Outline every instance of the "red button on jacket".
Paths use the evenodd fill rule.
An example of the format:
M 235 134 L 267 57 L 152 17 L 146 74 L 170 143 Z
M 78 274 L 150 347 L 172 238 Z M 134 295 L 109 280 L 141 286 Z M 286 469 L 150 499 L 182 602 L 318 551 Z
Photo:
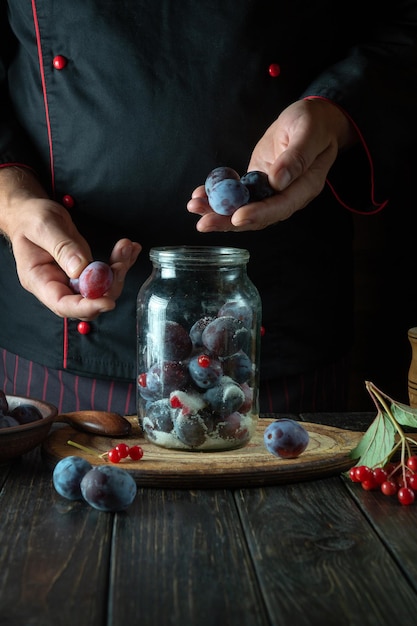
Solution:
M 75 203 L 75 202 L 74 198 L 70 195 L 69 194 L 65 194 L 62 198 L 62 203 L 65 207 L 69 209 L 74 207 Z
M 67 60 L 64 56 L 60 55 L 58 55 L 54 57 L 53 62 L 53 67 L 58 70 L 61 70 L 65 68 L 67 64 Z
M 80 334 L 85 335 L 89 334 L 91 330 L 91 326 L 88 322 L 84 321 L 80 321 L 77 326 L 77 329 Z
M 281 68 L 280 68 L 279 64 L 275 63 L 271 63 L 268 69 L 269 73 L 271 77 L 275 78 L 279 76 L 281 72 Z

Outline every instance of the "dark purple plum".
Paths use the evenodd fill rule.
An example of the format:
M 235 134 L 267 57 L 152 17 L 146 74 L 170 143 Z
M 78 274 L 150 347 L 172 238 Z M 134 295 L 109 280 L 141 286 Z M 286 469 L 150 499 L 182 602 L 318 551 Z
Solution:
M 80 485 L 82 495 L 85 500 L 94 508 L 101 511 L 114 512 L 126 510 L 133 501 L 137 492 L 137 487 L 135 481 L 130 473 L 124 469 L 108 465 L 104 465 L 94 467 L 83 476 Z
M 174 430 L 178 438 L 182 443 L 191 448 L 196 448 L 200 446 L 205 442 L 207 430 L 202 420 L 198 416 L 192 415 L 192 416 L 179 413 L 175 422 Z
M 247 188 L 249 192 L 249 202 L 257 202 L 272 196 L 276 193 L 269 183 L 267 174 L 260 171 L 254 170 L 248 172 L 239 179 Z
M 12 410 L 9 411 L 9 415 L 16 419 L 19 424 L 25 424 L 39 420 L 43 419 L 42 413 L 40 411 L 36 406 L 26 403 L 19 405 L 15 406 Z
M 7 414 L 9 410 L 8 402 L 7 399 L 6 395 L 3 390 L 0 390 L 0 413 Z
M 202 339 L 202 334 L 207 325 L 216 318 L 209 316 L 204 316 L 196 321 L 191 327 L 189 335 L 192 342 L 194 348 L 199 348 L 203 346 Z
M 21 425 L 17 420 L 9 415 L 6 415 L 0 414 L 0 429 L 5 428 L 7 428 Z
M 267 426 L 264 432 L 264 441 L 266 449 L 274 455 L 279 457 L 288 459 L 297 457 L 305 451 L 309 442 L 309 432 L 298 422 L 289 418 L 282 418 L 273 422 Z
M 177 389 L 182 389 L 186 387 L 190 381 L 187 365 L 175 361 L 167 361 L 161 364 L 156 364 L 151 367 L 145 375 L 146 385 L 138 389 L 145 399 L 160 399 L 169 395 L 173 391 Z
M 207 390 L 204 394 L 204 398 L 211 407 L 213 411 L 223 417 L 229 415 L 234 412 L 239 410 L 245 400 L 245 395 L 241 387 L 237 383 L 227 376 L 223 376 L 217 385 Z
M 252 327 L 253 313 L 251 308 L 247 304 L 236 301 L 228 301 L 219 309 L 217 317 L 227 316 L 231 316 L 236 318 L 242 322 L 246 328 L 250 329 Z
M 189 373 L 194 383 L 201 389 L 207 389 L 215 385 L 223 374 L 223 367 L 218 359 L 209 357 L 206 355 L 198 355 L 190 359 L 189 364 Z
M 247 345 L 250 333 L 241 321 L 234 317 L 230 316 L 222 316 L 215 319 L 207 325 L 202 334 L 202 340 L 204 345 L 208 351 L 218 356 L 223 357 L 229 356 L 239 351 Z
M 246 427 L 242 426 L 243 416 L 237 411 L 225 417 L 223 421 L 218 424 L 218 432 L 220 437 L 224 439 L 233 439 L 244 440 L 249 438 L 249 433 Z
M 161 357 L 167 361 L 180 361 L 186 359 L 190 354 L 192 350 L 192 342 L 186 329 L 175 321 L 166 321 L 164 332 L 164 343 Z
M 248 355 L 242 351 L 241 351 L 223 359 L 222 363 L 224 374 L 232 378 L 240 384 L 249 381 L 253 374 L 253 367 L 252 362 Z
M 147 417 L 150 421 L 154 430 L 162 431 L 168 433 L 172 431 L 173 427 L 173 416 L 175 412 L 167 398 L 165 398 L 152 403 L 148 408 L 146 414 Z

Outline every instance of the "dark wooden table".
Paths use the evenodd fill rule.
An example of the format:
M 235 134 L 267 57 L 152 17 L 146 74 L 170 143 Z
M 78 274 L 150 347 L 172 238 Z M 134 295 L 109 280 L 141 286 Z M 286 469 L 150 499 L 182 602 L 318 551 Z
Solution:
M 0 466 L 0 626 L 178 626 L 360 626 L 414 626 L 417 622 L 417 504 L 402 506 L 376 492 L 366 492 L 341 475 L 295 483 L 245 488 L 183 489 L 139 487 L 135 501 L 124 514 L 101 513 L 82 502 L 70 502 L 60 497 L 52 488 L 51 472 L 37 448 L 12 464 Z M 370 415 L 301 415 L 307 421 L 320 421 L 342 427 L 347 423 L 362 431 Z

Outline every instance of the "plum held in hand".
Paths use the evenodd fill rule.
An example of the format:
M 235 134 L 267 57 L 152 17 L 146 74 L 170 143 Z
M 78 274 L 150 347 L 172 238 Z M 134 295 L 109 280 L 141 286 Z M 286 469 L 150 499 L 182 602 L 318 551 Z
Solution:
M 205 190 L 208 196 L 212 192 L 213 188 L 220 182 L 224 180 L 240 180 L 240 176 L 233 168 L 225 166 L 220 166 L 213 169 L 208 175 L 205 182 Z
M 241 177 L 241 181 L 247 188 L 249 192 L 249 202 L 255 202 L 263 200 L 275 194 L 274 189 L 270 186 L 267 174 L 260 171 L 255 170 L 247 172 L 244 176 Z
M 249 171 L 241 177 L 233 168 L 221 166 L 212 170 L 207 177 L 205 183 L 205 189 L 209 204 L 215 213 L 223 215 L 230 216 L 239 208 L 249 203 L 261 201 L 274 195 L 275 191 L 269 183 L 268 177 L 266 173 L 257 170 Z
M 264 431 L 264 443 L 267 450 L 274 455 L 286 459 L 296 458 L 305 451 L 309 442 L 309 435 L 306 429 L 297 421 L 287 418 L 281 418 L 271 423 Z
M 223 215 L 230 216 L 240 207 L 248 203 L 250 195 L 247 187 L 238 180 L 230 179 L 224 179 L 214 186 L 208 196 L 209 203 L 214 212 Z
M 113 273 L 109 265 L 101 261 L 93 261 L 82 271 L 78 280 L 78 284 L 75 282 L 72 283 L 74 290 L 78 289 L 78 291 L 83 297 L 93 299 L 101 297 L 110 289 L 113 279 Z

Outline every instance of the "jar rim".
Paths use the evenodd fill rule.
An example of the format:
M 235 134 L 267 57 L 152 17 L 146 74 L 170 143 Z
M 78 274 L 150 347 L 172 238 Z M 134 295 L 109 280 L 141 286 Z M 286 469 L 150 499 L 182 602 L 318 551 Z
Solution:
M 160 246 L 151 248 L 149 252 L 149 257 L 152 262 L 191 262 L 195 264 L 207 265 L 211 264 L 216 265 L 220 264 L 229 265 L 247 263 L 250 257 L 248 249 L 226 246 L 190 246 L 185 245 L 181 246 Z

